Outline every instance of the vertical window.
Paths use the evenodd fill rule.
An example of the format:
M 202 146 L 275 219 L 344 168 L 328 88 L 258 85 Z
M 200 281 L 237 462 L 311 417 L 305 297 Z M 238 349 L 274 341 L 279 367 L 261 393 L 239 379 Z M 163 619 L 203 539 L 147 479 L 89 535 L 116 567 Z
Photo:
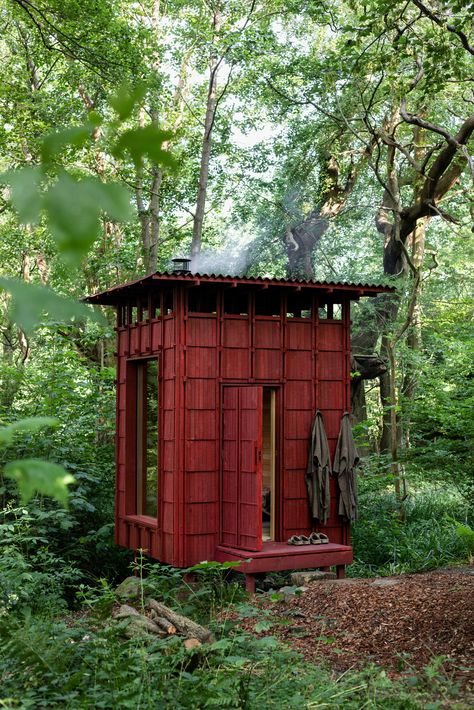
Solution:
M 137 380 L 136 385 L 136 486 L 137 514 L 156 518 L 158 508 L 157 504 L 158 490 L 158 361 L 154 359 L 141 362 L 136 367 Z

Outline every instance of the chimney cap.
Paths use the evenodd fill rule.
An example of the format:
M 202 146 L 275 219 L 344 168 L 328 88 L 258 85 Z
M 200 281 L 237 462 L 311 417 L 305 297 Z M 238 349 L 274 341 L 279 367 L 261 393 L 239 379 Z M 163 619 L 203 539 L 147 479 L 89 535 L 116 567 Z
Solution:
M 191 259 L 186 257 L 178 257 L 172 259 L 173 269 L 173 273 L 191 273 L 189 266 L 190 266 Z

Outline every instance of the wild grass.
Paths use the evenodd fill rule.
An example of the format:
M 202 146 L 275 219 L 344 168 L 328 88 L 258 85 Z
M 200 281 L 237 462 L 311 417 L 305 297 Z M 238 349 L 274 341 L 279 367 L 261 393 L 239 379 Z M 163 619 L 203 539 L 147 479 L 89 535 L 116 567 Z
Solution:
M 365 489 L 363 481 L 360 493 L 360 517 L 352 529 L 355 562 L 349 569 L 350 575 L 367 577 L 427 571 L 438 567 L 466 562 L 474 556 L 474 529 L 470 526 L 472 512 L 465 499 L 454 488 L 447 486 L 443 488 L 426 486 L 410 492 L 404 506 L 404 519 L 400 520 L 399 505 L 393 493 L 385 489 L 375 490 L 370 483 Z

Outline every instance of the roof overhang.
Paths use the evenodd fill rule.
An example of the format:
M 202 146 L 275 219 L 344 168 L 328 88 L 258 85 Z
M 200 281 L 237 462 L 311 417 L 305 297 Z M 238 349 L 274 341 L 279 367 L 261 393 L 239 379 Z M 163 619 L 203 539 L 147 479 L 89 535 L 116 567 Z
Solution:
M 315 291 L 330 297 L 344 296 L 354 300 L 367 296 L 375 296 L 380 293 L 393 293 L 396 288 L 384 284 L 366 283 L 354 283 L 330 281 L 322 282 L 296 278 L 292 279 L 280 279 L 261 277 L 241 277 L 220 275 L 165 273 L 158 272 L 108 289 L 81 299 L 85 302 L 98 305 L 119 305 L 139 297 L 159 286 L 178 286 L 193 287 L 205 285 L 236 287 L 275 289 L 286 289 L 299 292 Z

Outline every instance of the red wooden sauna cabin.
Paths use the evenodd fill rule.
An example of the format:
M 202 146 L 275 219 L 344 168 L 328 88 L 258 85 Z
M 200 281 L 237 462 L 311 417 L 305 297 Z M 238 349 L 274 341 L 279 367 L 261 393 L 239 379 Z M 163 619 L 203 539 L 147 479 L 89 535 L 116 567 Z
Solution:
M 349 526 L 338 517 L 336 483 L 332 479 L 330 516 L 325 526 L 316 529 L 327 534 L 330 544 L 294 546 L 287 542 L 292 535 L 309 534 L 313 528 L 305 479 L 311 423 L 317 409 L 321 410 L 332 458 L 343 413 L 350 409 L 350 301 L 392 289 L 372 285 L 198 275 L 184 269 L 169 273 L 156 273 L 87 298 L 90 303 L 117 307 L 117 346 L 116 543 L 133 550 L 144 549 L 151 557 L 177 567 L 187 567 L 204 560 L 243 561 L 238 569 L 246 574 L 247 588 L 254 589 L 255 575 L 269 571 L 335 567 L 340 577 L 352 559 Z

